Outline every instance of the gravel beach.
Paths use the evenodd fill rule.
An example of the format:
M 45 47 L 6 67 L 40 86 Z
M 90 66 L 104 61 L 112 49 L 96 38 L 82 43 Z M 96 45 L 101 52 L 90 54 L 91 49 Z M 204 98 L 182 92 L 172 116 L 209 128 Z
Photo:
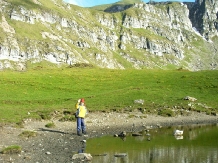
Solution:
M 23 128 L 16 128 L 9 125 L 5 125 L 0 128 L 0 152 L 6 147 L 13 145 L 17 145 L 22 148 L 22 152 L 19 154 L 0 154 L 0 162 L 3 163 L 9 162 L 20 163 L 66 163 L 70 163 L 75 162 L 71 157 L 83 148 L 83 141 L 95 137 L 100 137 L 106 135 L 111 135 L 118 134 L 123 131 L 130 132 L 134 129 L 136 131 L 140 131 L 147 127 L 172 126 L 182 125 L 197 124 L 213 124 L 218 123 L 218 116 L 211 116 L 204 113 L 191 112 L 189 115 L 185 116 L 169 117 L 165 117 L 154 115 L 145 115 L 140 112 L 122 113 L 113 112 L 109 113 L 95 112 L 97 113 L 90 113 L 85 120 L 87 127 L 88 135 L 78 136 L 76 134 L 76 122 L 61 122 L 57 120 L 52 120 L 56 127 L 52 128 L 46 128 L 45 125 L 52 121 L 37 121 L 27 120 Z M 23 138 L 18 135 L 24 131 L 34 131 L 38 134 L 35 137 Z

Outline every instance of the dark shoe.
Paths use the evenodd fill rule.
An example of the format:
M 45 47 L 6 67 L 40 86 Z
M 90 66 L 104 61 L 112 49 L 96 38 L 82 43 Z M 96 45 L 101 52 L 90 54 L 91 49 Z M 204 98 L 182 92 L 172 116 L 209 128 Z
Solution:
M 77 132 L 78 137 L 79 136 L 82 136 L 82 133 L 81 132 Z
M 88 133 L 85 131 L 81 132 L 86 135 Z

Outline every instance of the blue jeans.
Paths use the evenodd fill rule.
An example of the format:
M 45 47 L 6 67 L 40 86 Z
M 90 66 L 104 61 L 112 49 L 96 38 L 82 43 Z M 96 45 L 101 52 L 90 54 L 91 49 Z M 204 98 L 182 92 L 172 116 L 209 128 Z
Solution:
M 77 132 L 79 133 L 81 130 L 83 134 L 86 130 L 85 121 L 84 123 L 84 118 L 77 117 Z

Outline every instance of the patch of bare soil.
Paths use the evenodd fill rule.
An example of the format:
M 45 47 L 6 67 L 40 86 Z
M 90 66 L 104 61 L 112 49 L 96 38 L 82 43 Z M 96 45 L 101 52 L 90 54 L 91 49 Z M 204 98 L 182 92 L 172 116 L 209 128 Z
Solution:
M 201 113 L 191 113 L 187 116 L 169 117 L 163 117 L 155 115 L 145 115 L 139 112 L 131 113 L 90 113 L 85 120 L 87 128 L 88 133 L 87 135 L 79 136 L 76 135 L 76 122 L 59 122 L 58 120 L 54 120 L 55 128 L 47 128 L 44 126 L 51 121 L 30 121 L 26 122 L 23 128 L 16 128 L 6 125 L 0 128 L 0 152 L 6 147 L 13 145 L 17 145 L 21 146 L 22 150 L 21 154 L 0 154 L 0 162 L 3 163 L 9 162 L 20 163 L 40 163 L 44 162 L 49 163 L 64 163 L 68 163 L 76 162 L 72 160 L 72 155 L 78 153 L 82 149 L 84 144 L 83 140 L 89 139 L 95 137 L 99 137 L 105 135 L 111 135 L 118 134 L 123 131 L 129 132 L 133 131 L 141 131 L 146 127 L 173 126 L 181 125 L 198 124 L 207 124 L 218 123 L 218 116 L 211 116 Z M 23 138 L 18 135 L 24 131 L 34 131 L 37 133 L 37 137 Z

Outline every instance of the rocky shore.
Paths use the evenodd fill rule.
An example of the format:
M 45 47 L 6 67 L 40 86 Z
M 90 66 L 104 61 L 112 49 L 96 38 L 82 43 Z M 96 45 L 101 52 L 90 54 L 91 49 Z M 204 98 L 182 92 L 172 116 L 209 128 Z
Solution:
M 16 128 L 9 125 L 5 125 L 0 128 L 0 152 L 6 147 L 13 145 L 17 145 L 22 148 L 22 152 L 19 154 L 0 154 L 0 162 L 4 163 L 8 162 L 21 163 L 40 163 L 44 162 L 49 163 L 71 163 L 76 161 L 72 159 L 73 155 L 79 152 L 83 148 L 84 142 L 88 139 L 96 137 L 100 137 L 106 135 L 112 135 L 117 134 L 123 131 L 129 132 L 136 131 L 140 131 L 148 127 L 156 128 L 162 126 L 175 126 L 179 125 L 200 124 L 213 124 L 218 123 L 218 116 L 210 116 L 203 113 L 199 113 L 193 112 L 186 116 L 169 117 L 165 117 L 154 115 L 145 115 L 139 112 L 123 113 L 115 113 L 117 112 L 105 113 L 100 112 L 96 113 L 90 113 L 85 120 L 86 122 L 88 134 L 87 135 L 79 136 L 76 135 L 76 122 L 61 122 L 57 120 L 53 120 L 55 127 L 51 128 L 47 128 L 44 126 L 51 121 L 35 121 L 29 120 L 25 123 L 23 128 Z M 23 131 L 32 131 L 36 132 L 36 137 L 23 138 L 19 136 Z

